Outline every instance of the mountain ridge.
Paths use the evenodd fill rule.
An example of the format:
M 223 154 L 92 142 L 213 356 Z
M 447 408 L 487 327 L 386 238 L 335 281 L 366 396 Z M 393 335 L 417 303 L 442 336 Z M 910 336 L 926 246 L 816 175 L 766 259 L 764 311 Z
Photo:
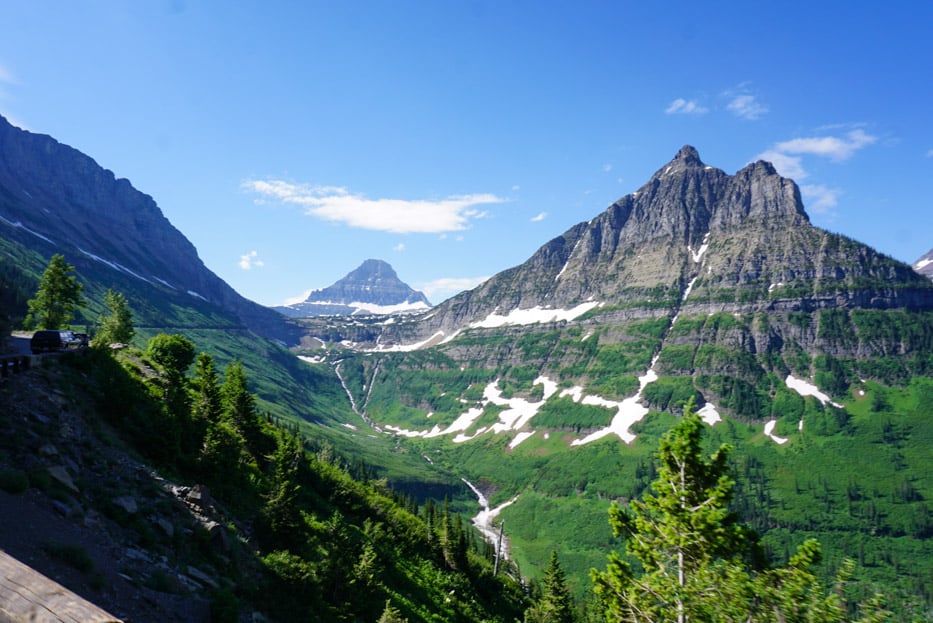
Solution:
M 425 342 L 433 335 L 445 340 L 491 316 L 535 308 L 567 310 L 593 301 L 604 307 L 641 308 L 648 316 L 667 313 L 651 311 L 677 301 L 691 279 L 696 279 L 691 297 L 682 303 L 687 310 L 742 313 L 787 308 L 815 309 L 836 307 L 923 308 L 933 307 L 933 290 L 907 266 L 852 240 L 814 227 L 808 219 L 797 184 L 780 176 L 770 162 L 753 162 L 731 176 L 702 162 L 695 147 L 684 146 L 668 164 L 658 169 L 638 190 L 618 200 L 592 219 L 578 224 L 541 246 L 526 262 L 498 273 L 481 285 L 445 301 L 414 322 L 385 327 L 378 340 L 381 345 Z
M 299 332 L 279 315 L 241 296 L 203 264 L 193 244 L 167 220 L 152 197 L 135 189 L 129 181 L 100 166 L 93 158 L 44 134 L 36 134 L 17 128 L 0 115 L 0 223 L 9 237 L 45 254 L 64 253 L 69 261 L 83 272 L 100 273 L 103 283 L 133 283 L 161 291 L 167 299 L 196 303 L 198 299 L 214 307 L 213 313 L 232 312 L 238 322 L 262 335 L 288 343 L 296 343 Z

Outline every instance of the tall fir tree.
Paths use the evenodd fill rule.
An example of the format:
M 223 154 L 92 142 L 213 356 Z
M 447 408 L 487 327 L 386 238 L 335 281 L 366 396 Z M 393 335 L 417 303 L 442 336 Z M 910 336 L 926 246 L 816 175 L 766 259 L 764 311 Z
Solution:
M 98 320 L 98 328 L 94 338 L 95 346 L 106 346 L 117 343 L 126 344 L 130 342 L 135 334 L 135 329 L 132 322 L 132 312 L 124 295 L 109 288 L 104 298 L 104 304 L 107 310 L 107 314 L 102 314 Z
M 626 511 L 614 503 L 610 510 L 610 521 L 614 534 L 625 538 L 627 553 L 641 563 L 638 572 L 615 552 L 610 554 L 606 572 L 592 571 L 594 589 L 601 601 L 607 620 L 646 623 L 676 622 L 733 623 L 840 623 L 847 621 L 845 604 L 838 590 L 827 595 L 812 570 L 819 561 L 819 543 L 807 540 L 786 566 L 766 570 L 753 563 L 758 560 L 758 540 L 728 509 L 733 487 L 728 468 L 728 446 L 722 446 L 706 461 L 702 447 L 704 425 L 690 400 L 680 422 L 663 437 L 659 447 L 657 479 L 652 483 L 653 494 L 646 494 L 643 501 L 633 500 Z M 875 599 L 863 608 L 862 621 L 884 621 L 888 614 Z M 846 564 L 839 579 L 840 586 L 852 567 Z
M 51 259 L 41 278 L 34 298 L 27 302 L 29 312 L 24 323 L 28 328 L 45 329 L 59 329 L 67 325 L 73 318 L 75 310 L 83 304 L 81 294 L 83 286 L 72 273 L 75 267 L 67 263 L 63 255 L 57 253 Z
M 533 606 L 525 612 L 525 623 L 574 623 L 575 619 L 573 597 L 566 584 L 566 577 L 560 565 L 557 552 L 552 551 L 542 582 L 541 596 Z

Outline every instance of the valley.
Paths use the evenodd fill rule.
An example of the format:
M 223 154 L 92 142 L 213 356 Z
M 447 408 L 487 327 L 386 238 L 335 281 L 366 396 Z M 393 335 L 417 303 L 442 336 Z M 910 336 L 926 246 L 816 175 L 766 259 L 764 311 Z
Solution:
M 897 614 L 929 618 L 933 592 L 932 423 L 933 385 L 933 283 L 909 266 L 809 222 L 797 185 L 760 160 L 732 175 L 702 162 L 696 149 L 686 145 L 639 189 L 544 244 L 526 260 L 433 307 L 382 261 L 369 260 L 342 280 L 313 294 L 284 315 L 243 299 L 199 262 L 193 246 L 163 218 L 154 201 L 55 140 L 2 126 L 6 158 L 0 170 L 0 238 L 5 328 L 17 327 L 49 255 L 63 252 L 73 262 L 88 301 L 74 324 L 93 332 L 110 288 L 124 293 L 133 310 L 137 350 L 164 333 L 183 335 L 224 369 L 239 365 L 247 371 L 267 442 L 284 430 L 298 435 L 328 487 L 301 498 L 321 513 L 339 510 L 356 546 L 382 547 L 363 499 L 373 502 L 383 523 L 391 500 L 413 517 L 390 514 L 413 552 L 424 546 L 410 531 L 426 533 L 433 558 L 391 568 L 399 584 L 371 589 L 401 599 L 415 582 L 463 571 L 483 586 L 483 600 L 504 589 L 515 613 L 524 608 L 515 586 L 488 579 L 503 522 L 503 549 L 514 577 L 541 578 L 552 551 L 558 552 L 570 588 L 581 605 L 591 599 L 590 569 L 605 569 L 607 553 L 621 549 L 607 522 L 610 504 L 642 498 L 657 475 L 657 445 L 692 400 L 703 420 L 709 447 L 728 443 L 736 489 L 732 510 L 761 535 L 767 555 L 775 564 L 785 563 L 809 536 L 824 544 L 820 575 L 827 583 L 847 558 L 858 565 L 846 591 L 857 602 L 881 590 L 893 601 Z M 272 500 L 271 455 L 256 451 L 250 460 L 255 497 Z M 92 170 L 94 175 L 60 180 L 39 152 L 57 153 L 65 170 Z M 298 508 L 305 529 L 323 544 L 327 518 Z M 404 610 L 421 621 L 439 598 L 434 585 L 428 597 Z M 112 222 L 120 237 L 95 237 L 90 222 Z M 304 567 L 264 551 L 282 574 Z M 132 381 L 158 396 L 163 389 L 151 374 Z M 76 223 L 73 236 L 65 237 L 59 220 Z M 375 314 L 404 305 L 405 314 Z M 146 369 L 130 358 L 128 371 Z M 372 598 L 365 614 L 379 614 Z

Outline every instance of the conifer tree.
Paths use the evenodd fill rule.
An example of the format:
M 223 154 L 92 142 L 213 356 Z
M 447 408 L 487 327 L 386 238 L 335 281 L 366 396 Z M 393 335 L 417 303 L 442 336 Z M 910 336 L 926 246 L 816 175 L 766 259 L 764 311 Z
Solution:
M 57 253 L 51 259 L 41 278 L 34 298 L 27 302 L 29 312 L 24 323 L 28 328 L 45 329 L 60 329 L 72 320 L 76 307 L 83 305 L 81 294 L 83 287 L 72 273 L 75 268 L 67 263 L 63 255 Z
M 200 353 L 196 358 L 193 383 L 195 393 L 192 408 L 193 419 L 212 423 L 219 421 L 222 413 L 222 405 L 220 385 L 212 356 L 207 353 Z
M 263 443 L 259 416 L 255 402 L 255 398 L 248 390 L 246 373 L 241 363 L 233 362 L 226 368 L 222 390 L 222 394 L 225 414 L 246 441 L 247 448 L 253 456 L 257 458 L 263 455 Z
M 632 500 L 627 511 L 614 504 L 610 510 L 610 523 L 615 535 L 625 537 L 627 553 L 642 563 L 638 573 L 615 552 L 610 554 L 606 572 L 592 571 L 595 592 L 600 597 L 606 620 L 647 623 L 675 622 L 734 623 L 753 621 L 757 623 L 841 623 L 847 620 L 845 605 L 838 591 L 826 595 L 812 570 L 821 556 L 817 541 L 806 541 L 786 566 L 772 569 L 757 569 L 758 542 L 755 536 L 728 510 L 733 484 L 728 472 L 728 447 L 722 446 L 706 460 L 701 449 L 704 425 L 689 401 L 681 421 L 665 435 L 660 443 L 658 477 L 652 484 L 653 494 L 646 494 L 643 501 Z M 888 616 L 876 599 L 863 608 L 862 621 L 883 621 Z M 851 564 L 844 564 L 839 585 L 851 571 Z
M 550 559 L 543 578 L 542 594 L 540 598 L 525 614 L 525 623 L 573 623 L 575 619 L 573 598 L 566 584 L 565 575 L 559 564 L 557 551 L 552 551 Z
M 132 323 L 132 312 L 124 295 L 109 288 L 104 298 L 104 304 L 109 313 L 101 315 L 98 321 L 98 329 L 94 340 L 96 345 L 105 347 L 115 343 L 128 344 L 136 333 Z

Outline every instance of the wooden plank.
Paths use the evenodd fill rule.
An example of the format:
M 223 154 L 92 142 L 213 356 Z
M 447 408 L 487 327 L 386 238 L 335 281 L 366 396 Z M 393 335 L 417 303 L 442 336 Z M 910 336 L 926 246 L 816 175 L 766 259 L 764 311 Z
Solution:
M 122 623 L 117 618 L 77 595 L 0 550 L 0 623 L 18 623 L 22 622 L 49 623 Z

